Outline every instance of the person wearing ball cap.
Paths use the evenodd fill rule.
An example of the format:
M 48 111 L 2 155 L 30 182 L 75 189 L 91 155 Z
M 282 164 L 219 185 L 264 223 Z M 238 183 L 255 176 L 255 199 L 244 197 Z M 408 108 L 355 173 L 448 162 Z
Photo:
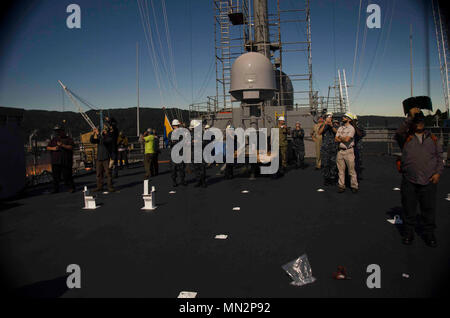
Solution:
M 404 230 L 403 234 L 403 244 L 408 245 L 412 244 L 417 223 L 417 217 L 416 213 L 417 205 L 420 205 L 421 215 L 422 238 L 429 247 L 437 247 L 437 241 L 435 236 L 436 220 L 435 222 L 436 208 L 436 199 L 437 185 L 443 170 L 442 148 L 436 136 L 425 129 L 425 116 L 421 111 L 417 111 L 412 117 L 408 118 L 407 125 L 403 125 L 397 130 L 396 134 L 397 140 L 402 141 L 401 146 L 402 153 L 398 168 L 399 172 L 402 173 L 401 196 L 403 215 Z
M 345 173 L 347 167 L 351 183 L 351 189 L 353 193 L 358 193 L 358 184 L 357 177 L 355 169 L 354 142 L 355 130 L 351 123 L 354 117 L 352 113 L 348 112 L 342 117 L 343 125 L 338 128 L 335 138 L 335 140 L 338 144 L 339 149 L 336 160 L 338 169 L 339 180 L 338 181 L 338 192 L 341 193 L 345 192 Z

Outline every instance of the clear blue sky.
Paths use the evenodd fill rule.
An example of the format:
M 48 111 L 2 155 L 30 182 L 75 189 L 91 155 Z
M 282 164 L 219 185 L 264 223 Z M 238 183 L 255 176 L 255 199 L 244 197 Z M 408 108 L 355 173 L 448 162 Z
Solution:
M 141 106 L 154 107 L 163 106 L 187 108 L 193 96 L 196 102 L 204 101 L 207 95 L 215 95 L 215 70 L 211 65 L 214 55 L 213 0 L 166 0 L 167 14 L 173 51 L 178 93 L 173 90 L 167 79 L 163 78 L 163 101 L 161 98 L 146 43 L 137 3 L 131 0 L 88 0 L 54 1 L 46 0 L 30 7 L 16 23 L 14 37 L 10 39 L 0 63 L 0 105 L 30 109 L 62 110 L 63 98 L 57 80 L 61 80 L 71 89 L 95 105 L 106 108 L 136 107 L 136 41 L 140 46 L 140 74 Z M 409 27 L 413 23 L 414 39 L 414 95 L 427 94 L 425 76 L 426 72 L 424 18 L 423 8 L 419 0 L 373 0 L 369 2 L 381 5 L 382 29 L 367 29 L 365 25 L 367 0 L 362 0 L 358 61 L 353 85 L 350 89 L 350 100 L 353 112 L 359 114 L 402 115 L 401 101 L 410 95 L 409 42 Z M 347 80 L 351 83 L 358 16 L 359 0 L 312 0 L 311 9 L 312 39 L 312 54 L 314 86 L 325 97 L 336 73 L 335 68 L 346 68 Z M 434 107 L 443 110 L 442 89 L 433 20 L 429 11 L 429 28 L 431 91 Z M 81 8 L 81 29 L 67 29 L 66 24 L 66 6 L 76 2 Z M 164 23 L 160 0 L 154 0 L 156 19 L 162 38 L 164 56 L 168 56 L 164 33 Z M 302 52 L 285 60 L 284 69 L 306 63 Z M 300 33 L 293 24 L 286 34 L 292 37 Z M 289 7 L 298 6 L 299 0 L 281 0 Z M 69 100 L 65 97 L 65 110 L 74 110 Z M 202 96 L 198 96 L 203 82 L 208 84 Z M 364 31 L 367 37 L 364 52 L 362 46 Z M 155 47 L 159 50 L 159 41 L 155 38 Z M 158 62 L 160 68 L 163 62 L 160 58 Z M 147 2 L 151 11 L 151 1 Z

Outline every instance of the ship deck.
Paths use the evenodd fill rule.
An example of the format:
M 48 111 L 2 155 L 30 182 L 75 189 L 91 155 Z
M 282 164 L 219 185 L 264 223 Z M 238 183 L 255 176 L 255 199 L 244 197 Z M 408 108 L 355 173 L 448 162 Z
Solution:
M 207 169 L 209 188 L 194 188 L 193 174 L 187 174 L 188 186 L 172 188 L 167 162 L 160 165 L 160 175 L 150 181 L 156 188 L 157 210 L 146 212 L 142 211 L 143 167 L 139 165 L 123 170 L 115 181 L 116 193 L 98 195 L 97 202 L 102 205 L 97 210 L 83 210 L 83 192 L 48 194 L 49 185 L 30 189 L 24 197 L 1 203 L 0 216 L 0 248 L 2 252 L 2 271 L 16 295 L 38 297 L 177 297 L 180 291 L 196 291 L 199 298 L 218 297 L 426 297 L 443 294 L 449 280 L 450 248 L 450 202 L 445 200 L 450 187 L 449 169 L 445 170 L 438 187 L 437 200 L 438 248 L 428 248 L 418 236 L 411 247 L 402 245 L 399 229 L 385 220 L 401 211 L 400 192 L 392 189 L 400 186 L 401 176 L 396 172 L 393 158 L 386 156 L 366 156 L 364 160 L 364 175 L 358 195 L 348 191 L 339 195 L 334 187 L 323 187 L 320 171 L 315 171 L 311 161 L 305 170 L 291 170 L 282 178 L 274 180 L 265 176 L 252 180 L 240 175 L 229 181 L 217 175 L 218 167 Z M 316 282 L 300 287 L 290 285 L 291 280 L 281 266 L 307 253 Z M 66 288 L 66 269 L 69 264 L 78 264 L 81 269 L 81 289 Z M 366 285 L 368 264 L 378 264 L 381 268 L 381 289 L 369 289 Z M 345 266 L 352 280 L 335 281 L 331 276 L 339 265 Z M 95 185 L 95 175 L 91 174 L 75 179 L 79 190 L 85 185 L 92 189 Z M 215 234 L 228 234 L 227 240 L 214 240 Z M 233 211 L 232 207 L 240 207 L 240 211 Z M 401 277 L 405 272 L 410 278 Z

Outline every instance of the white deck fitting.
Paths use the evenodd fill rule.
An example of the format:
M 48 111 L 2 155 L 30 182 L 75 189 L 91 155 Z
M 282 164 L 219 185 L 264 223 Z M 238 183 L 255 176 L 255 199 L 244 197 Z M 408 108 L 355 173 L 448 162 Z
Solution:
M 218 239 L 223 240 L 228 238 L 228 235 L 222 234 L 218 234 L 220 235 L 216 235 L 215 238 L 216 239 Z
M 197 294 L 197 292 L 185 291 L 181 291 L 178 296 L 177 298 L 196 298 Z
M 156 208 L 156 198 L 155 196 L 156 190 L 154 186 L 152 186 L 151 193 L 147 192 L 149 191 L 149 180 L 144 180 L 144 194 L 142 195 L 144 202 L 144 207 L 140 208 L 143 210 L 155 210 Z

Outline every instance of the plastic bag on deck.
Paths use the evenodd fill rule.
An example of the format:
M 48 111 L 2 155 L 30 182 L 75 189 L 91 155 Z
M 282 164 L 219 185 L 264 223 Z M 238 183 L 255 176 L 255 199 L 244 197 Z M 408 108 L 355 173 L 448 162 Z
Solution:
M 307 284 L 312 283 L 316 280 L 312 275 L 312 270 L 306 254 L 304 254 L 295 260 L 288 263 L 282 266 L 282 267 L 293 280 L 291 284 L 295 286 L 302 286 Z

